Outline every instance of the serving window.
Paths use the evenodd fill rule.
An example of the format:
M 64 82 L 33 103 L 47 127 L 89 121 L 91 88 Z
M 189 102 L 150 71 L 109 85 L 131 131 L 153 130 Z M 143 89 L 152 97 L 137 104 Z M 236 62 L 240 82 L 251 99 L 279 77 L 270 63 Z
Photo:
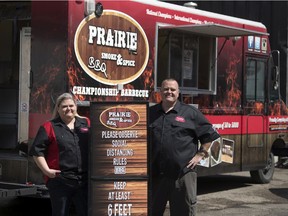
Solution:
M 228 39 L 232 37 L 237 37 L 253 35 L 269 35 L 268 33 L 255 31 L 247 29 L 223 25 L 214 23 L 183 25 L 177 26 L 160 23 L 156 24 L 156 40 L 155 77 L 155 90 L 159 89 L 161 86 L 161 82 L 166 78 L 173 78 L 177 80 L 179 84 L 180 90 L 183 94 L 216 94 L 217 66 L 217 43 L 219 36 Z
M 166 78 L 173 78 L 178 81 L 181 92 L 187 94 L 196 94 L 201 93 L 212 94 L 216 93 L 216 62 L 216 55 L 217 39 L 214 37 L 210 37 L 177 30 L 165 29 L 158 29 L 157 52 L 156 70 L 155 77 L 156 89 L 161 88 L 161 82 Z

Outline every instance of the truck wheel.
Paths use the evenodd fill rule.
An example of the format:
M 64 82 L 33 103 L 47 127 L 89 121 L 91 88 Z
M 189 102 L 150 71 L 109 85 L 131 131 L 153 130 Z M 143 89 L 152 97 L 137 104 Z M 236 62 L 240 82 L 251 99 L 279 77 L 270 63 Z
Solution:
M 272 152 L 271 154 L 270 152 L 266 167 L 264 169 L 258 170 L 250 171 L 251 179 L 257 183 L 264 184 L 268 183 L 272 180 L 275 168 L 274 156 Z

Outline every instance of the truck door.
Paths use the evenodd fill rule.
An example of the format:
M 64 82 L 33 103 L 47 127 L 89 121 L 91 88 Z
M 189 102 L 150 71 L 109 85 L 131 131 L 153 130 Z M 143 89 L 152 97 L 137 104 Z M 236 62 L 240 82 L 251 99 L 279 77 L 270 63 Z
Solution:
M 30 63 L 31 41 L 31 28 L 29 27 L 23 27 L 20 33 L 20 50 L 19 73 L 19 95 L 18 118 L 18 142 L 20 143 L 24 141 L 24 142 L 28 140 L 29 118 L 29 102 L 30 88 L 29 90 L 30 82 Z
M 266 163 L 267 154 L 267 150 L 265 140 L 265 114 L 267 104 L 265 100 L 266 96 L 265 87 L 265 83 L 267 71 L 267 66 L 268 62 L 267 59 L 251 57 L 246 57 L 246 65 L 244 75 L 244 100 L 243 109 L 244 113 L 243 118 L 243 128 L 242 151 L 242 169 L 247 171 L 247 169 L 251 170 L 263 167 Z

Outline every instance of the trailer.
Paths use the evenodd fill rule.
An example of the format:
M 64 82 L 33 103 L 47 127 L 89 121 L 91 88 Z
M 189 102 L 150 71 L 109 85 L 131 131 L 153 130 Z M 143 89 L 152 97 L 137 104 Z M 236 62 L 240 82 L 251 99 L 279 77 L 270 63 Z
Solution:
M 269 42 L 269 34 L 262 23 L 252 21 L 173 4 L 151 0 L 111 1 L 113 0 L 93 1 L 75 0 L 77 1 L 56 1 L 0 2 L 0 8 L 7 13 L 1 13 L 0 31 L 1 35 L 0 51 L 0 103 L 0 197 L 19 196 L 48 197 L 41 172 L 27 153 L 41 123 L 51 118 L 52 109 L 57 96 L 64 92 L 71 92 L 78 100 L 78 108 L 81 114 L 90 116 L 90 104 L 96 102 L 105 104 L 109 102 L 145 102 L 151 104 L 160 102 L 159 89 L 163 78 L 172 77 L 179 82 L 182 101 L 199 108 L 222 137 L 214 142 L 210 150 L 210 157 L 199 165 L 198 176 L 205 176 L 228 172 L 250 171 L 252 179 L 260 183 L 267 183 L 272 180 L 274 171 L 274 156 L 288 156 L 287 140 L 288 120 L 287 106 L 281 99 L 279 90 L 280 76 L 279 51 L 272 51 Z

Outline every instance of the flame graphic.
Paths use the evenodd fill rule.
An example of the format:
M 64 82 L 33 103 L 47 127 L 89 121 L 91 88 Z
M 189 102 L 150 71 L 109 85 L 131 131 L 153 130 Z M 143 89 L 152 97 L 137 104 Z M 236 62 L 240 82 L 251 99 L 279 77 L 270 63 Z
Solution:
M 269 105 L 269 111 L 270 115 L 286 115 L 288 114 L 288 110 L 286 105 L 283 100 L 279 100 L 275 102 L 274 102 Z
M 237 83 L 237 73 L 238 75 L 237 66 L 241 60 L 239 59 L 237 59 L 234 55 L 231 60 L 230 62 L 229 60 L 229 65 L 226 71 L 227 76 L 226 81 L 228 89 L 230 89 L 227 93 L 227 98 L 225 102 L 225 105 L 229 107 L 239 107 L 240 103 L 241 96 L 241 92 Z
M 264 112 L 264 104 L 263 102 L 255 101 L 250 101 L 252 102 L 248 102 L 245 108 L 245 114 L 255 114 L 253 115 L 263 114 Z
M 59 65 L 61 65 L 60 61 L 55 60 L 59 54 L 62 48 L 60 45 L 55 47 L 52 51 L 53 58 L 49 59 L 45 65 L 41 65 L 40 69 L 35 70 L 34 77 L 35 83 L 33 83 L 33 88 L 31 92 L 31 112 L 39 113 L 43 113 L 47 114 L 51 112 L 54 106 L 55 101 L 57 92 L 56 93 L 54 87 L 55 87 L 54 83 L 60 81 L 57 81 L 58 76 L 62 71 Z
M 145 91 L 147 89 L 148 89 L 152 88 L 154 84 L 152 77 L 153 71 L 153 63 L 152 59 L 149 59 L 148 64 L 145 70 L 142 74 L 142 76 L 141 74 L 143 80 L 144 86 Z
M 239 87 L 238 72 L 237 68 L 240 61 L 240 57 L 236 57 L 235 55 L 230 55 L 228 60 L 229 64 L 227 66 L 223 71 L 225 71 L 225 80 L 224 78 L 225 87 L 222 87 L 221 84 L 218 87 L 217 92 L 217 96 L 214 96 L 217 99 L 215 100 L 212 99 L 213 96 L 206 95 L 201 95 L 201 97 L 197 97 L 193 98 L 193 102 L 199 104 L 199 108 L 203 113 L 208 114 L 219 114 L 227 112 L 236 114 L 240 112 L 241 101 L 241 97 L 242 93 Z M 218 83 L 222 82 L 218 78 Z
M 47 91 L 46 90 L 48 85 L 48 81 L 47 83 L 42 85 L 43 86 L 38 87 L 35 92 L 32 92 L 31 97 L 31 107 L 35 108 L 37 107 L 38 111 L 38 112 L 42 113 L 49 113 L 51 109 L 50 110 L 50 105 L 51 101 L 50 98 L 46 98 L 45 96 Z M 39 103 L 39 101 L 42 101 L 42 103 Z M 38 108 L 37 106 L 35 105 L 38 105 Z M 36 112 L 37 112 L 37 111 L 33 111 Z
M 152 92 L 152 94 L 150 94 L 150 98 L 151 98 L 153 102 L 157 103 L 161 102 L 161 97 L 160 92 Z
M 76 66 L 74 62 L 73 60 L 72 62 L 72 52 L 71 48 L 68 48 L 67 53 L 67 60 L 66 64 L 67 66 L 68 84 L 70 86 L 79 85 L 86 86 L 84 85 L 83 85 L 85 81 L 83 77 L 84 76 L 77 76 L 82 74 L 82 71 L 78 68 Z M 83 101 L 87 98 L 83 95 L 74 95 L 78 100 Z M 83 78 L 78 78 L 81 77 Z

